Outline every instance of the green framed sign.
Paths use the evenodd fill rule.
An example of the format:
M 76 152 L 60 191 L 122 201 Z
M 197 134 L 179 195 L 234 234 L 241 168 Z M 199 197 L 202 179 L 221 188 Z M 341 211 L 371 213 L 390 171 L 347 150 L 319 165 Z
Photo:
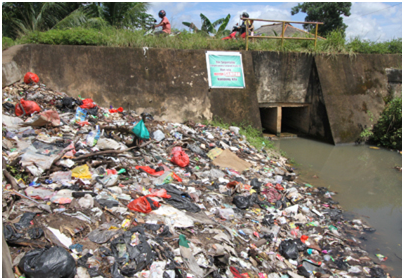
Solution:
M 245 88 L 245 84 L 241 53 L 237 52 L 224 52 L 206 51 L 206 57 L 208 74 L 209 86 L 211 88 Z

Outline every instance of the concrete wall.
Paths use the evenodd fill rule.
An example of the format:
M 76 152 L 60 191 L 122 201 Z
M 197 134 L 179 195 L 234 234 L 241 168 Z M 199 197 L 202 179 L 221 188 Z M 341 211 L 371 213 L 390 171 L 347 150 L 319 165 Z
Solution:
M 306 103 L 311 101 L 307 99 L 307 90 L 310 74 L 313 62 L 313 56 L 305 54 L 293 53 L 261 52 L 253 51 L 252 54 L 254 65 L 254 69 L 257 80 L 257 88 L 258 102 L 260 103 L 260 107 L 265 107 L 266 103 L 272 103 L 276 102 L 285 103 Z
M 246 85 L 246 89 L 209 89 L 207 75 L 205 50 L 144 49 L 76 46 L 25 45 L 11 48 L 3 53 L 3 57 L 12 53 L 12 60 L 16 62 L 21 73 L 29 71 L 35 72 L 47 86 L 75 97 L 79 96 L 92 98 L 102 106 L 124 107 L 126 109 L 132 109 L 139 113 L 146 111 L 155 115 L 156 119 L 176 121 L 211 119 L 216 116 L 227 122 L 247 122 L 258 128 L 261 127 L 256 91 L 255 75 L 253 70 L 251 52 L 242 52 Z
M 388 79 L 385 68 L 401 68 L 401 63 L 402 59 L 401 55 L 361 55 L 353 56 L 343 55 L 339 55 L 333 59 L 326 56 L 316 56 L 315 61 L 325 105 L 334 143 L 349 143 L 357 140 L 362 130 L 365 126 L 370 127 L 371 123 L 368 113 L 369 110 L 373 115 L 375 121 L 379 118 L 385 106 L 384 99 L 389 95 L 388 88 Z
M 30 71 L 37 73 L 43 83 L 55 90 L 63 91 L 73 96 L 91 97 L 102 106 L 121 106 L 127 109 L 134 109 L 138 113 L 146 111 L 155 115 L 156 119 L 176 121 L 211 119 L 216 116 L 229 123 L 248 122 L 260 129 L 262 120 L 263 126 L 269 128 L 275 133 L 280 133 L 282 118 L 296 123 L 295 127 L 307 134 L 334 144 L 353 142 L 357 140 L 363 128 L 371 125 L 367 112 L 371 111 L 376 121 L 385 107 L 384 100 L 392 96 L 401 96 L 401 60 L 401 55 L 360 55 L 312 56 L 307 54 L 266 52 L 242 52 L 246 84 L 246 89 L 208 89 L 205 50 L 143 49 L 75 46 L 25 45 L 13 47 L 3 52 L 3 85 L 17 81 L 25 72 Z M 284 110 L 288 116 L 282 116 L 282 107 L 307 106 L 307 110 Z M 276 107 L 276 110 L 262 111 L 260 120 L 260 108 Z

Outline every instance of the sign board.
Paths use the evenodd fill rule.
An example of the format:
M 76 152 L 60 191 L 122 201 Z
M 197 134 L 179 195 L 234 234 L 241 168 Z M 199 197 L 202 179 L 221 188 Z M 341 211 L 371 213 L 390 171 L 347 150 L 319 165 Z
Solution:
M 245 88 L 245 84 L 241 53 L 237 52 L 223 52 L 208 51 L 206 54 L 207 67 L 208 73 L 209 87 L 214 88 Z

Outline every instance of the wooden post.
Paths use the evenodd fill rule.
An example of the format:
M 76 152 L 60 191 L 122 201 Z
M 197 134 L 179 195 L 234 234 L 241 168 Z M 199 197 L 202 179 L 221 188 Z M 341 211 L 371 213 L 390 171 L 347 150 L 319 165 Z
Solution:
M 245 22 L 246 26 L 246 30 L 245 34 L 247 35 L 245 35 L 246 43 L 246 50 L 248 50 L 248 24 L 246 19 Z
M 318 32 L 318 24 L 316 24 L 315 35 L 315 44 L 314 42 L 315 49 L 316 49 Z
M 283 48 L 284 38 L 285 24 L 284 20 L 282 23 L 282 34 L 281 45 Z

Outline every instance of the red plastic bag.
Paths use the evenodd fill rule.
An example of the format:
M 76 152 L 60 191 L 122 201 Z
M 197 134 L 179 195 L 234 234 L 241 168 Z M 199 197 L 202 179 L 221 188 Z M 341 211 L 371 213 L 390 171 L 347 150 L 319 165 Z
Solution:
M 171 162 L 181 167 L 186 167 L 189 163 L 189 158 L 187 154 L 183 151 L 181 147 L 174 147 L 172 151 L 173 156 L 171 160 Z
M 171 198 L 171 195 L 168 195 L 166 189 L 155 190 L 153 189 L 149 189 L 150 194 L 145 196 L 148 197 L 154 197 L 156 196 L 162 198 Z
M 82 127 L 86 125 L 90 125 L 91 124 L 87 121 L 82 121 L 75 123 Z
M 135 168 L 139 170 L 139 169 L 142 170 L 147 173 L 153 176 L 161 176 L 165 172 L 164 170 L 156 172 L 155 169 L 153 169 L 147 166 L 136 166 Z
M 41 109 L 37 103 L 33 101 L 27 101 L 22 98 L 21 99 L 19 104 L 18 102 L 15 106 L 15 112 L 16 116 L 20 116 L 23 115 L 23 111 L 20 106 L 20 104 L 21 104 L 25 111 L 26 115 L 30 115 L 35 112 L 40 112 L 41 110 Z
M 123 108 L 121 107 L 117 108 L 119 109 L 110 109 L 109 111 L 110 113 L 123 112 Z
M 127 206 L 130 210 L 137 211 L 135 212 L 149 213 L 153 210 L 146 196 L 145 196 L 138 198 L 129 203 Z M 160 205 L 157 201 L 153 201 L 153 204 L 154 208 L 159 208 L 160 206 Z
M 24 77 L 24 83 L 28 84 L 33 83 L 39 83 L 39 77 L 35 74 L 31 72 L 27 72 Z
M 179 182 L 182 182 L 182 180 L 177 174 L 173 172 L 172 175 L 173 178 Z
M 83 104 L 79 107 L 85 109 L 91 109 L 97 106 L 95 105 L 97 104 L 94 104 L 93 100 L 89 98 L 82 100 Z

